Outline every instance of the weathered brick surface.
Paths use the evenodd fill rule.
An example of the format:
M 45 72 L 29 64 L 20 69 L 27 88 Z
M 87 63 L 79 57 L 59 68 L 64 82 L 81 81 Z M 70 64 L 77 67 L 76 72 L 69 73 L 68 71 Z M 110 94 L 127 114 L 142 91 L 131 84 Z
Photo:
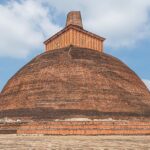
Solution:
M 122 122 L 124 121 L 118 122 L 119 121 L 115 122 L 58 122 L 36 123 L 24 125 L 20 126 L 17 131 L 18 134 L 41 134 L 60 135 L 150 135 L 150 122 Z
M 40 134 L 59 135 L 150 135 L 150 123 L 149 121 L 145 122 L 137 121 L 63 121 L 39 122 L 35 121 L 37 122 L 27 123 L 10 123 L 0 124 L 0 134 L 16 134 L 14 133 L 21 134 Z
M 5 117 L 15 117 L 28 118 L 38 120 L 44 119 L 49 120 L 71 118 L 89 118 L 93 119 L 95 118 L 99 119 L 103 118 L 126 119 L 149 118 L 150 114 L 150 93 L 144 84 L 135 73 L 119 60 L 111 56 L 104 53 L 100 53 L 94 50 L 75 47 L 67 47 L 67 48 L 46 52 L 36 57 L 15 74 L 8 82 L 1 93 L 0 100 L 0 118 Z

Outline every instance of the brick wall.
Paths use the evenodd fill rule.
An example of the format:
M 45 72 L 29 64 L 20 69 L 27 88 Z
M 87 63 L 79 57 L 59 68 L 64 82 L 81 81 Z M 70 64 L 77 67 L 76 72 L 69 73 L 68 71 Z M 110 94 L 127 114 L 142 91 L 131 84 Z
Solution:
M 98 122 L 100 121 L 94 122 L 90 121 L 88 122 L 84 122 L 80 121 L 80 122 L 73 121 L 71 122 L 55 122 L 35 123 L 23 125 L 17 130 L 18 135 L 19 134 L 40 134 L 59 135 L 146 135 L 150 134 L 150 122 L 117 122 L 119 121 L 113 122 Z

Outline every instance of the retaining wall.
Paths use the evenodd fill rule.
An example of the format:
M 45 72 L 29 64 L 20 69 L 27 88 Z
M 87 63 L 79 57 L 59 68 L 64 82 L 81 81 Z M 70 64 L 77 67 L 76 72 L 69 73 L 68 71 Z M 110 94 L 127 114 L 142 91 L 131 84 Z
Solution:
M 150 135 L 150 122 L 117 122 L 119 121 L 113 122 L 104 122 L 96 121 L 98 122 L 86 121 L 87 122 L 81 121 L 73 121 L 71 122 L 65 121 L 61 122 L 46 122 L 34 123 L 30 124 L 22 125 L 17 129 L 17 134 L 37 134 L 56 135 Z

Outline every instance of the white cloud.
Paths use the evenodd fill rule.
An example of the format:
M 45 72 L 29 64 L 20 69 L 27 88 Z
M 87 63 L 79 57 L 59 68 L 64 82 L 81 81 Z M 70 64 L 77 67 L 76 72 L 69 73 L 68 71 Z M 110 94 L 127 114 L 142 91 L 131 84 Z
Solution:
M 149 90 L 150 90 L 150 80 L 143 79 L 143 81 Z
M 43 44 L 43 42 L 47 36 L 52 34 L 59 30 L 58 26 L 52 23 L 52 18 L 53 17 L 49 16 L 49 12 L 47 8 L 45 8 L 42 4 L 32 0 L 29 0 L 25 1 L 21 1 L 20 3 L 15 1 L 10 1 L 5 5 L 0 5 L 0 56 L 22 57 L 28 56 L 29 52 L 30 52 L 36 49 L 42 48 Z
M 80 10 L 82 14 L 83 18 L 83 23 L 86 29 L 96 33 L 107 38 L 106 44 L 113 48 L 118 48 L 134 46 L 139 40 L 144 39 L 150 38 L 150 19 L 149 15 L 150 7 L 150 0 L 106 0 L 108 1 L 100 0 L 65 0 L 61 1 L 57 0 L 20 0 L 20 3 L 14 0 L 10 0 L 6 5 L 0 5 L 0 56 L 22 57 L 27 56 L 30 52 L 39 48 L 43 49 L 43 41 L 48 37 L 60 29 L 59 25 L 54 22 L 56 17 L 60 16 L 60 14 L 65 14 L 71 10 Z

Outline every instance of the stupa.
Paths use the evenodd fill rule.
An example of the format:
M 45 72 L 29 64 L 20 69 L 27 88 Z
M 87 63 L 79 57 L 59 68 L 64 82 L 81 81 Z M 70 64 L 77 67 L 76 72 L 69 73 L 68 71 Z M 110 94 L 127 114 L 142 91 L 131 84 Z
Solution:
M 1 120 L 0 129 L 0 133 L 34 134 L 67 135 L 95 135 L 128 134 L 150 134 L 150 92 L 138 76 L 126 65 L 118 59 L 104 52 L 104 47 L 103 45 L 105 38 L 102 37 L 85 30 L 83 26 L 81 15 L 79 11 L 73 11 L 68 13 L 66 27 L 54 35 L 44 42 L 45 46 L 45 52 L 37 56 L 17 72 L 7 83 L 0 94 L 0 116 Z

